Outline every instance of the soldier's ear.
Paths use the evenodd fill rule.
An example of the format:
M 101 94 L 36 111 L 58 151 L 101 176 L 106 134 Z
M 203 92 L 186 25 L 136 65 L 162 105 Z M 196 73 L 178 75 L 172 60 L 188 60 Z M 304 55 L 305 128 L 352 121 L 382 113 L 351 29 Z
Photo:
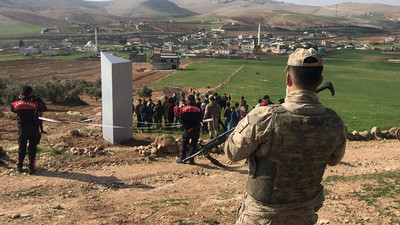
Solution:
M 292 79 L 292 75 L 288 72 L 286 76 L 286 84 L 287 86 L 291 86 L 293 81 Z
M 323 81 L 323 76 L 321 75 L 319 82 L 317 86 L 318 87 Z

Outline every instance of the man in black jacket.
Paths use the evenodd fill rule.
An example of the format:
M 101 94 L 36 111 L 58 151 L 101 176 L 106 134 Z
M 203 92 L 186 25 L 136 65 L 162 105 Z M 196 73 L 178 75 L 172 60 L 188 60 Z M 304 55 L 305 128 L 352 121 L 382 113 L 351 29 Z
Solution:
M 177 163 L 183 163 L 183 159 L 185 159 L 189 141 L 191 141 L 190 146 L 190 155 L 195 154 L 197 149 L 197 143 L 200 135 L 200 131 L 202 118 L 202 112 L 200 107 L 196 106 L 195 99 L 194 95 L 190 94 L 188 97 L 189 104 L 185 106 L 180 109 L 179 118 L 183 128 L 182 145 L 180 153 L 180 157 L 177 161 Z M 193 157 L 189 162 L 192 165 L 196 164 Z
M 40 140 L 40 134 L 39 129 L 40 121 L 38 117 L 38 113 L 43 112 L 47 110 L 45 103 L 41 99 L 37 97 L 32 94 L 32 88 L 28 86 L 24 86 L 22 89 L 22 92 L 19 99 L 11 104 L 11 111 L 17 113 L 18 129 L 18 139 L 19 149 L 18 156 L 17 168 L 19 172 L 23 172 L 23 162 L 26 154 L 27 144 L 28 140 L 29 142 L 28 152 L 29 162 L 29 174 L 36 174 L 35 161 L 37 149 L 37 145 Z

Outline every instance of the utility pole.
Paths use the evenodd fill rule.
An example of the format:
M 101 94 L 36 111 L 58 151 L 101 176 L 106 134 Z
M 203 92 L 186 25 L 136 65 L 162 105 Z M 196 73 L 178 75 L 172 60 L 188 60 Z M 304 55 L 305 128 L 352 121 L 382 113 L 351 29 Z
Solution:
M 260 29 L 261 31 L 260 25 L 259 23 L 258 30 L 258 41 L 257 45 L 260 46 L 261 42 L 261 41 L 260 38 L 261 40 L 261 36 Z
M 97 30 L 97 26 L 95 29 L 95 44 L 96 52 L 100 51 L 99 50 L 98 47 L 98 43 Z
M 336 4 L 335 17 L 337 17 L 337 12 L 338 4 Z

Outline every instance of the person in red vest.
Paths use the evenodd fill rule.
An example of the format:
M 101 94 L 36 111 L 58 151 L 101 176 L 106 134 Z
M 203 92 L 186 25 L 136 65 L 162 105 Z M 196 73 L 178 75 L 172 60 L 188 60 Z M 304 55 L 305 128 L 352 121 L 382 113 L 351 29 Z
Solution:
M 178 104 L 175 104 L 174 109 L 173 107 L 174 115 L 174 126 L 177 126 L 175 127 L 176 131 L 178 129 L 179 121 L 179 114 L 180 108 Z
M 267 95 L 266 94 L 263 98 L 263 100 L 260 104 L 260 106 L 264 106 L 272 104 L 275 104 L 269 99 L 271 98 Z
M 183 107 L 179 111 L 179 115 L 180 121 L 182 125 L 183 130 L 182 139 L 182 145 L 177 163 L 184 163 L 184 159 L 186 158 L 186 154 L 188 146 L 190 140 L 190 155 L 196 154 L 197 149 L 197 145 L 200 134 L 201 123 L 202 119 L 202 112 L 200 107 L 196 106 L 195 99 L 194 95 L 190 94 L 188 97 L 189 104 Z M 192 166 L 195 164 L 193 157 L 189 162 Z
M 26 153 L 28 140 L 29 142 L 28 153 L 29 163 L 29 174 L 36 174 L 35 160 L 37 151 L 37 145 L 40 141 L 41 135 L 39 129 L 40 121 L 37 114 L 48 110 L 45 104 L 40 98 L 33 95 L 31 86 L 25 86 L 22 88 L 22 92 L 19 99 L 11 104 L 11 111 L 17 114 L 18 129 L 18 142 L 19 146 L 17 168 L 18 172 L 23 172 L 23 163 Z

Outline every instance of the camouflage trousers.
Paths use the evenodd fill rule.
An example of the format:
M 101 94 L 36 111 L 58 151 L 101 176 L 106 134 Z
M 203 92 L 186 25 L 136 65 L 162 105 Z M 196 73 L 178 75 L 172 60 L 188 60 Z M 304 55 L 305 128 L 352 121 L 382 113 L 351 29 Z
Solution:
M 287 206 L 283 205 L 277 208 L 271 208 L 261 204 L 246 193 L 244 196 L 244 200 L 238 210 L 237 219 L 235 225 L 314 225 L 318 220 L 318 216 L 316 213 L 322 205 L 323 191 L 321 191 L 315 198 L 304 204 L 300 206 L 294 207 L 288 203 Z
M 216 117 L 211 118 L 213 119 L 213 120 L 209 122 L 209 128 L 210 138 L 212 139 L 218 136 L 218 118 Z
M 318 220 L 318 216 L 317 214 L 307 215 L 300 215 L 278 216 L 271 216 L 270 218 L 266 218 L 258 216 L 246 215 L 246 214 L 242 212 L 242 213 L 238 215 L 238 218 L 235 224 L 236 225 L 314 225 Z

